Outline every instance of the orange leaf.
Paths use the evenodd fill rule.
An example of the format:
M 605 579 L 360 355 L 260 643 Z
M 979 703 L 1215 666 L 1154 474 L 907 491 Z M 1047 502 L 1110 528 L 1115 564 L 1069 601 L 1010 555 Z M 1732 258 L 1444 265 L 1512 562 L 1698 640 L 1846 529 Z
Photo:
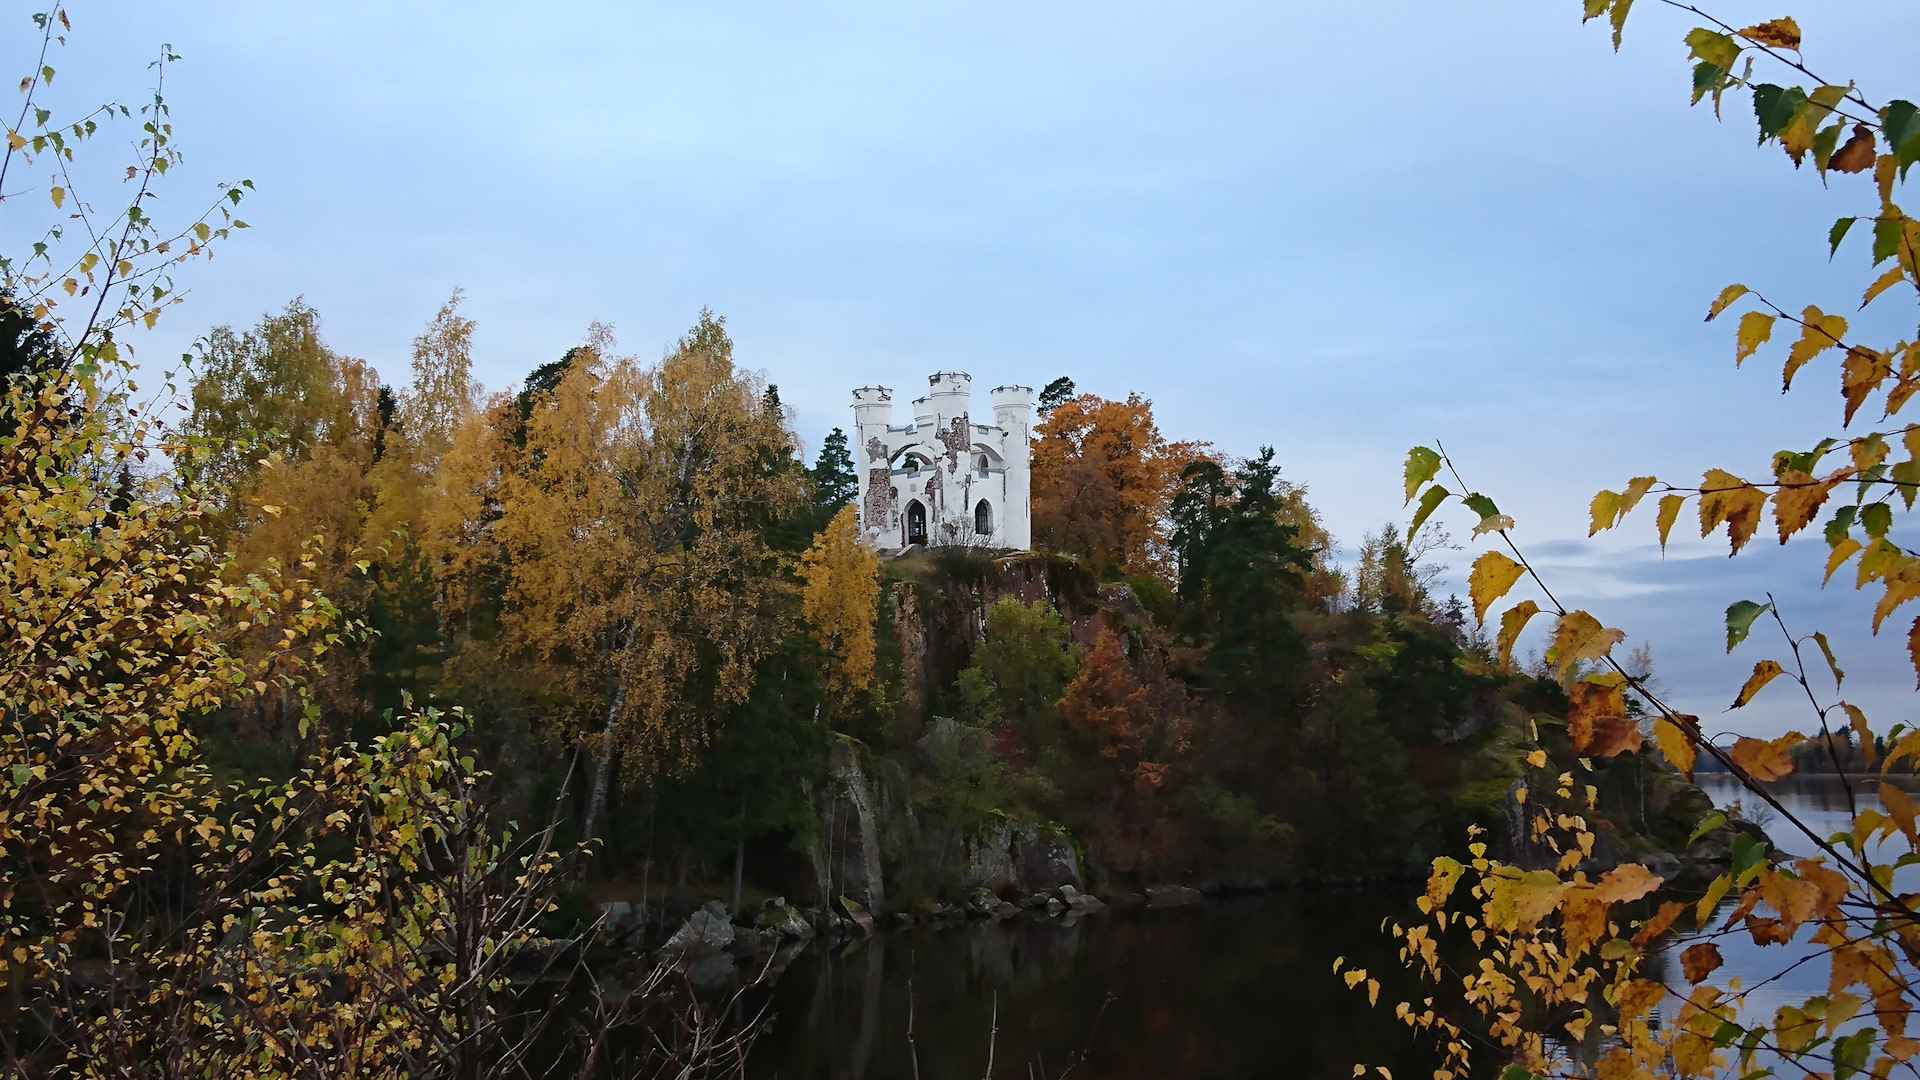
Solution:
M 1873 391 L 1892 375 L 1891 358 L 1886 354 L 1870 348 L 1856 346 L 1850 347 L 1842 365 L 1842 393 L 1846 403 L 1842 426 L 1849 424 L 1857 409 Z
M 1624 717 L 1625 711 L 1624 697 L 1618 685 L 1603 685 L 1582 679 L 1568 688 L 1569 706 L 1567 716 L 1568 730 L 1572 751 L 1576 756 L 1588 756 L 1597 722 L 1603 718 Z
M 1787 469 L 1778 476 L 1780 485 L 1773 497 L 1774 509 L 1780 542 L 1784 544 L 1793 535 L 1804 529 L 1817 517 L 1818 511 L 1838 482 L 1838 477 L 1821 480 L 1799 470 Z
M 1691 946 L 1684 950 L 1681 957 L 1684 975 L 1688 983 L 1699 983 L 1722 965 L 1722 957 L 1716 945 L 1710 941 Z
M 1785 747 L 1777 740 L 1772 742 L 1750 737 L 1739 738 L 1730 752 L 1730 756 L 1735 764 L 1757 781 L 1768 782 L 1780 779 L 1794 772 L 1795 766 Z
M 1654 892 L 1664 883 L 1664 879 L 1643 865 L 1635 863 L 1625 863 L 1605 873 L 1596 885 L 1596 897 L 1609 904 L 1626 902 L 1639 899 Z
M 1682 913 L 1688 910 L 1690 905 L 1675 901 L 1668 901 L 1663 904 L 1655 916 L 1643 923 L 1632 939 L 1635 945 L 1642 948 L 1668 930 Z

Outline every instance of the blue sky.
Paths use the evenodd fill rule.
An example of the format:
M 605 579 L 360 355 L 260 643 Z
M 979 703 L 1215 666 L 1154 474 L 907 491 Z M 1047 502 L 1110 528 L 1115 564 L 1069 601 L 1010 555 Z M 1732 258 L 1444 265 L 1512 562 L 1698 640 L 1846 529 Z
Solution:
M 1620 54 L 1573 0 L 1502 0 L 1473 4 L 812 4 L 75 4 L 72 44 L 55 59 L 61 100 L 135 99 L 160 41 L 182 53 L 168 93 L 188 162 L 171 191 L 183 208 L 219 179 L 253 179 L 249 231 L 184 280 L 194 295 L 141 345 L 149 361 L 177 354 L 211 324 L 250 321 L 301 293 L 323 313 L 329 342 L 403 379 L 410 340 L 454 286 L 466 288 L 480 378 L 500 388 L 579 341 L 590 320 L 611 322 L 628 350 L 655 355 L 707 305 L 727 316 L 742 360 L 778 382 L 811 445 L 846 417 L 847 389 L 875 381 L 912 391 L 929 371 L 958 367 L 990 385 L 1071 375 L 1084 390 L 1152 397 L 1165 432 L 1243 454 L 1269 443 L 1347 546 L 1403 512 L 1398 465 L 1409 444 L 1441 438 L 1474 484 L 1498 500 L 1574 601 L 1653 646 L 1660 673 L 1686 707 L 1717 714 L 1761 649 L 1720 656 L 1720 611 L 1771 586 L 1800 626 L 1824 626 L 1847 646 L 1851 694 L 1884 723 L 1910 718 L 1912 683 L 1897 640 L 1867 641 L 1861 597 L 1815 589 L 1819 551 L 1798 544 L 1727 562 L 1722 542 L 1680 542 L 1660 559 L 1647 510 L 1619 536 L 1585 540 L 1585 500 L 1641 472 L 1691 478 L 1711 464 L 1759 474 L 1773 449 L 1809 443 L 1839 423 L 1830 365 L 1808 370 L 1804 392 L 1779 396 L 1777 358 L 1735 371 L 1728 327 L 1700 323 L 1708 299 L 1739 279 L 1789 302 L 1850 311 L 1867 276 L 1857 247 L 1826 263 L 1826 225 L 1871 205 L 1862 181 L 1832 185 L 1755 146 L 1749 114 L 1687 107 L 1686 17 L 1650 0 L 1636 7 Z M 1920 94 L 1900 56 L 1920 25 L 1911 3 L 1795 4 L 1814 68 L 1857 80 L 1871 100 Z M 1762 732 L 1802 720 L 1783 691 L 1713 724 Z M 0 58 L 24 71 L 24 5 L 6 4 Z M 1729 2 L 1713 8 L 1736 24 L 1783 14 L 1774 7 Z M 1869 324 L 1895 336 L 1912 310 L 1894 303 Z M 0 243 L 19 243 L 23 210 L 0 215 Z

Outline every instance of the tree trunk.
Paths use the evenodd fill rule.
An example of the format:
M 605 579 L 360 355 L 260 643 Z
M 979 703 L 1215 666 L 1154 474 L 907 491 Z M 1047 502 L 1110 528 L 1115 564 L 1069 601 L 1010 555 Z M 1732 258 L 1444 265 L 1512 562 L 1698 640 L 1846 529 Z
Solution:
M 746 832 L 747 793 L 743 784 L 740 795 L 740 821 L 734 857 L 733 876 L 729 908 L 731 912 L 738 914 L 741 907 L 744 855 L 744 843 Z
M 589 841 L 593 839 L 604 815 L 610 781 L 614 739 L 628 690 L 628 678 L 623 670 L 615 687 L 609 706 L 601 743 L 596 756 L 594 774 L 587 812 L 583 824 L 581 841 Z M 620 654 L 615 657 L 616 665 L 631 650 L 638 626 L 631 621 L 626 629 L 624 644 Z
M 588 806 L 582 829 L 582 841 L 589 841 L 594 838 L 605 810 L 610 782 L 614 740 L 620 715 L 627 692 L 627 684 L 624 677 L 617 686 L 609 708 L 600 746 L 596 754 L 593 779 Z

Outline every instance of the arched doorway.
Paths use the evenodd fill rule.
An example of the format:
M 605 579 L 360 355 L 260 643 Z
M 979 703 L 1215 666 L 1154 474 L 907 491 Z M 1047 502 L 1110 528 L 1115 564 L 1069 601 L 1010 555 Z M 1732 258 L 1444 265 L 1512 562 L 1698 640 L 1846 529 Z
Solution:
M 974 513 L 974 533 L 981 538 L 992 536 L 993 526 L 993 515 L 991 506 L 987 500 L 982 499 L 977 503 Z
M 909 502 L 906 511 L 907 545 L 923 545 L 928 542 L 927 523 L 927 514 L 925 506 L 917 499 Z

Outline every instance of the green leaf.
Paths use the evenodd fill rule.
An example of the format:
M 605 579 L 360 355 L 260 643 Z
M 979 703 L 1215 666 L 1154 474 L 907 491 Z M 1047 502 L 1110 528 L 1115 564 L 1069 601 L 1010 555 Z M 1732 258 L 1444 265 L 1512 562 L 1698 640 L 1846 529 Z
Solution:
M 11 770 L 11 775 L 16 786 L 24 786 L 33 779 L 33 769 L 27 764 L 14 764 Z
M 1724 812 L 1716 809 L 1709 812 L 1701 817 L 1688 838 L 1686 846 L 1690 847 L 1707 833 L 1727 824 L 1728 819 Z
M 1875 265 L 1898 254 L 1902 235 L 1902 222 L 1898 218 L 1886 217 L 1875 221 L 1874 230 L 1873 261 Z
M 1886 536 L 1891 527 L 1892 514 L 1890 506 L 1885 503 L 1873 503 L 1862 508 L 1860 512 L 1861 523 L 1869 536 L 1876 539 Z
M 1824 535 L 1831 548 L 1837 546 L 1848 538 L 1856 517 L 1857 509 L 1855 505 L 1843 505 L 1836 510 L 1834 516 L 1825 527 Z
M 1816 167 L 1824 173 L 1833 154 L 1845 125 L 1841 123 L 1835 123 L 1818 132 L 1814 139 L 1811 147 Z
M 1695 28 L 1686 34 L 1684 41 L 1690 48 L 1690 56 L 1725 70 L 1730 70 L 1741 50 L 1741 46 L 1732 36 L 1715 32 L 1705 28 Z
M 1830 259 L 1837 253 L 1837 249 L 1847 233 L 1855 222 L 1860 219 L 1856 217 L 1843 217 L 1836 220 L 1829 233 L 1830 247 Z
M 1424 446 L 1417 446 L 1409 450 L 1404 469 L 1406 500 L 1410 502 L 1421 486 L 1432 480 L 1437 473 L 1442 461 L 1441 455 L 1435 450 Z
M 1709 93 L 1714 93 L 1717 105 L 1728 72 L 1727 68 L 1708 62 L 1700 62 L 1693 67 L 1693 89 L 1691 103 L 1696 104 Z
M 1462 502 L 1483 519 L 1500 514 L 1498 508 L 1490 498 L 1480 493 L 1471 493 L 1463 497 Z
M 1731 849 L 1732 874 L 1737 884 L 1749 870 L 1765 860 L 1765 846 L 1747 832 L 1738 832 L 1734 838 Z
M 1428 488 L 1424 495 L 1408 529 L 1407 535 L 1409 542 L 1427 518 L 1451 495 L 1446 488 L 1436 484 Z
M 1729 654 L 1735 646 L 1747 638 L 1754 622 L 1760 615 L 1770 610 L 1771 604 L 1762 604 L 1747 600 L 1742 600 L 1731 605 L 1726 609 L 1727 650 Z
M 1785 88 L 1772 84 L 1761 84 L 1754 87 L 1754 107 L 1761 134 L 1760 143 L 1778 136 L 1792 119 L 1794 114 L 1808 98 L 1801 88 Z
M 1883 136 L 1904 168 L 1920 157 L 1920 111 L 1913 103 L 1896 99 L 1883 108 L 1880 115 Z

